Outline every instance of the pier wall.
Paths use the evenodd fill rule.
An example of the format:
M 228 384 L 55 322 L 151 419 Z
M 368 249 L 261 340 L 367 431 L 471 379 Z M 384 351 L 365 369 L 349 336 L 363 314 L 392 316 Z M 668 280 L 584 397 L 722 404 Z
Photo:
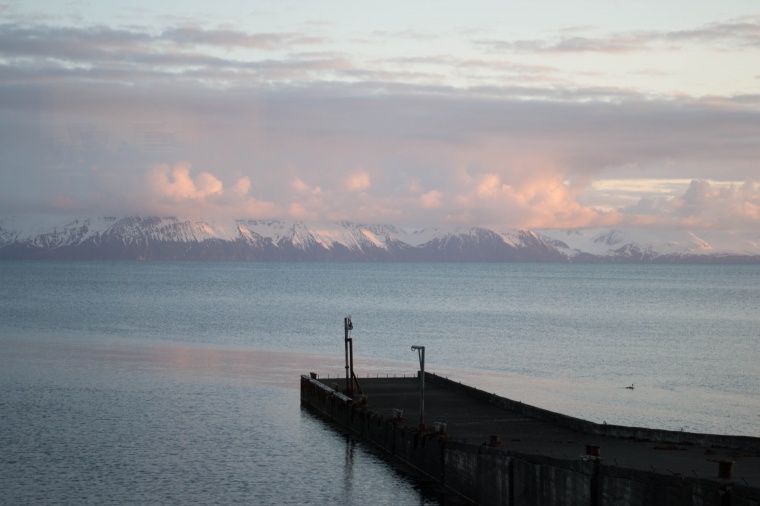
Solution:
M 458 442 L 437 433 L 423 433 L 399 420 L 385 418 L 338 392 L 307 376 L 301 376 L 301 402 L 327 419 L 380 448 L 396 459 L 415 469 L 476 504 L 516 506 L 556 505 L 597 506 L 639 505 L 644 506 L 760 506 L 760 490 L 739 486 L 728 487 L 716 481 L 608 466 L 594 460 L 572 460 L 516 453 L 502 448 Z M 600 426 L 580 420 L 519 403 L 432 375 L 426 377 L 426 381 L 448 382 L 447 387 L 462 389 L 466 393 L 511 409 L 519 409 L 528 416 L 539 417 L 558 423 L 566 423 L 585 431 Z M 669 442 L 678 432 L 613 427 L 612 434 L 633 437 L 641 430 Z

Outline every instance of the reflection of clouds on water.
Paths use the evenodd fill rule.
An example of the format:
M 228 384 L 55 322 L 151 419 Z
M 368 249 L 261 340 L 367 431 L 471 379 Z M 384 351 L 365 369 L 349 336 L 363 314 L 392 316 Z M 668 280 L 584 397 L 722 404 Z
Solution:
M 4 458 L 0 462 L 4 499 L 11 503 L 79 502 L 82 497 L 97 497 L 101 503 L 129 502 L 195 504 L 228 503 L 257 504 L 304 504 L 304 497 L 316 504 L 437 504 L 435 500 L 425 497 L 410 478 L 395 471 L 367 450 L 327 428 L 322 422 L 301 411 L 298 392 L 299 376 L 320 358 L 306 354 L 129 341 L 106 341 L 32 337 L 20 339 L 0 337 L 0 403 L 3 407 L 0 440 Z M 324 361 L 339 364 L 341 356 Z
M 78 373 L 87 370 L 108 371 L 112 374 L 153 376 L 202 382 L 244 384 L 298 389 L 300 375 L 307 375 L 314 370 L 320 377 L 345 378 L 345 365 L 340 346 L 336 345 L 336 354 L 332 356 L 296 352 L 257 350 L 181 344 L 108 339 L 102 341 L 46 338 L 4 339 L 6 357 L 14 355 L 42 363 L 49 369 L 64 372 Z M 355 370 L 358 377 L 385 375 L 411 376 L 416 374 L 415 364 L 398 361 L 366 358 L 355 360 Z
M 334 355 L 180 344 L 115 340 L 103 341 L 35 338 L 20 340 L 4 339 L 5 373 L 13 376 L 13 368 L 28 362 L 40 364 L 48 376 L 55 375 L 59 381 L 78 381 L 81 374 L 106 374 L 126 381 L 149 382 L 153 378 L 200 384 L 263 387 L 298 390 L 300 376 L 315 372 L 322 378 L 333 378 L 341 386 L 345 380 L 345 362 L 339 341 Z M 715 392 L 687 385 L 646 378 L 638 379 L 635 392 L 624 389 L 621 378 L 582 378 L 540 377 L 438 365 L 433 362 L 427 364 L 428 371 L 517 401 L 595 422 L 678 430 L 746 435 L 757 435 L 747 423 L 760 408 L 760 401 L 739 393 Z M 355 356 L 354 367 L 358 379 L 370 377 L 408 377 L 417 375 L 418 365 L 414 360 L 404 361 Z M 738 416 L 725 416 L 738 411 Z
M 490 264 L 346 264 L 126 262 L 41 263 L 0 264 L 0 332 L 4 357 L 15 356 L 0 373 L 13 379 L 39 373 L 61 382 L 94 384 L 102 373 L 127 385 L 169 380 L 179 383 L 277 388 L 297 394 L 299 376 L 314 371 L 322 378 L 345 380 L 343 315 L 353 313 L 354 370 L 357 376 L 414 375 L 420 366 L 409 345 L 426 345 L 426 369 L 503 396 L 592 421 L 725 433 L 752 434 L 760 407 L 756 336 L 757 266 Z M 28 337 L 35 345 L 19 346 Z M 635 392 L 623 389 L 635 382 Z

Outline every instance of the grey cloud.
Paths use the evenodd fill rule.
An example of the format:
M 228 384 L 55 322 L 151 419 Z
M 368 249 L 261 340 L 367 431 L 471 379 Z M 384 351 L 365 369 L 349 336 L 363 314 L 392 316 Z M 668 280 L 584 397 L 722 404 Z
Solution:
M 745 18 L 747 19 L 710 24 L 697 29 L 666 32 L 662 35 L 663 38 L 674 41 L 688 41 L 711 42 L 719 41 L 732 42 L 741 45 L 746 45 L 755 46 L 760 45 L 760 20 L 757 18 Z
M 333 65 L 341 69 L 347 65 L 345 59 L 325 58 L 278 62 L 274 60 L 246 61 L 235 60 L 188 50 L 189 46 L 202 45 L 267 49 L 288 48 L 301 44 L 318 44 L 320 40 L 301 34 L 250 34 L 229 30 L 205 30 L 184 28 L 166 31 L 160 36 L 153 36 L 144 31 L 112 29 L 107 27 L 65 28 L 38 25 L 21 27 L 4 23 L 0 28 L 0 54 L 8 60 L 7 66 L 21 69 L 66 70 L 65 74 L 94 78 L 93 67 L 97 67 L 96 71 L 113 72 L 123 69 L 135 74 L 137 79 L 149 72 L 163 72 L 174 77 L 185 68 L 233 69 L 237 71 L 272 71 L 274 67 L 306 69 Z
M 159 85 L 139 90 L 118 86 L 101 88 L 99 84 L 42 82 L 34 86 L 0 86 L 5 110 L 31 108 L 32 96 L 57 97 L 58 107 L 72 114 L 108 118 L 113 110 L 132 107 L 146 111 L 166 109 L 180 115 L 184 111 L 244 122 L 246 110 L 241 104 L 249 104 L 267 112 L 273 127 L 282 128 L 283 135 L 290 129 L 317 135 L 332 132 L 336 135 L 362 135 L 394 138 L 445 138 L 468 142 L 485 136 L 512 138 L 532 138 L 533 142 L 570 144 L 571 140 L 580 147 L 579 151 L 619 153 L 620 159 L 636 156 L 654 159 L 671 156 L 700 159 L 706 156 L 737 160 L 758 154 L 760 133 L 760 113 L 751 109 L 722 109 L 700 101 L 682 102 L 644 100 L 631 93 L 621 93 L 619 101 L 611 103 L 594 99 L 609 94 L 595 89 L 557 92 L 551 100 L 526 101 L 516 98 L 530 92 L 540 95 L 535 89 L 507 88 L 474 88 L 467 92 L 445 87 L 391 85 L 387 83 L 282 85 L 277 88 L 234 86 L 223 93 L 190 81 L 167 89 Z
M 730 102 L 741 104 L 750 105 L 760 105 L 760 94 L 744 94 L 731 97 Z
M 618 37 L 596 38 L 576 36 L 562 37 L 556 41 L 537 40 L 518 40 L 514 41 L 492 40 L 477 40 L 476 44 L 485 46 L 495 51 L 502 51 L 548 53 L 582 53 L 589 52 L 622 53 L 637 51 L 644 49 L 646 40 L 638 36 Z
M 49 57 L 67 59 L 98 59 L 107 54 L 111 55 L 119 51 L 127 50 L 131 51 L 139 47 L 146 49 L 155 39 L 146 33 L 101 27 L 77 28 L 45 26 L 47 25 L 21 26 L 3 23 L 0 27 L 0 52 L 7 57 Z
M 274 148 L 289 145 L 293 154 L 301 153 L 307 160 L 314 139 L 336 138 L 370 157 L 376 144 L 404 147 L 420 141 L 432 149 L 459 146 L 466 150 L 474 149 L 485 139 L 504 146 L 528 146 L 545 151 L 572 170 L 592 172 L 633 163 L 663 165 L 663 170 L 682 171 L 687 164 L 693 171 L 722 164 L 725 175 L 740 178 L 760 156 L 760 114 L 751 110 L 721 110 L 697 102 L 683 103 L 643 101 L 632 96 L 620 103 L 592 101 L 577 104 L 569 99 L 527 101 L 509 97 L 524 90 L 510 90 L 464 93 L 443 87 L 383 86 L 386 94 L 376 95 L 377 87 L 333 84 L 282 86 L 276 88 L 234 87 L 221 94 L 192 82 L 176 83 L 170 89 L 159 85 L 138 90 L 122 87 L 101 88 L 97 83 L 81 84 L 42 83 L 35 86 L 2 86 L 3 119 L 10 122 L 11 110 L 37 118 L 41 125 L 57 117 L 93 123 L 110 130 L 118 126 L 119 118 L 166 116 L 166 123 L 177 132 L 178 146 L 190 146 L 182 126 L 199 121 L 205 125 L 224 124 L 226 129 L 211 128 L 212 142 L 222 142 L 222 137 L 253 127 L 260 128 Z M 246 146 L 232 142 L 231 158 L 245 159 Z M 53 112 L 43 102 L 53 97 Z M 4 153 L 18 151 L 12 146 L 4 146 Z M 40 98 L 35 106 L 33 95 Z
M 760 215 L 760 185 L 748 178 L 742 184 L 723 185 L 719 186 L 705 180 L 692 180 L 682 195 L 643 198 L 633 205 L 620 209 L 622 213 L 628 215 L 656 217 L 662 223 L 680 227 L 729 230 L 746 228 L 756 229 Z
M 552 74 L 556 73 L 558 69 L 544 65 L 529 65 L 507 61 L 480 59 L 461 59 L 446 55 L 430 55 L 428 56 L 410 56 L 384 59 L 377 62 L 381 65 L 390 65 L 403 67 L 420 65 L 440 68 L 442 72 L 451 71 L 460 76 L 465 72 L 486 72 L 492 75 L 513 75 L 522 78 L 529 76 L 541 76 L 545 80 Z
M 748 18 L 744 20 L 710 24 L 696 29 L 673 31 L 634 31 L 594 37 L 586 37 L 578 35 L 563 35 L 557 38 L 549 39 L 515 40 L 491 39 L 480 39 L 472 41 L 477 45 L 498 52 L 559 53 L 625 53 L 651 50 L 659 45 L 683 42 L 692 42 L 710 44 L 718 42 L 729 45 L 748 46 L 760 46 L 760 21 L 755 18 Z
M 200 28 L 182 27 L 164 31 L 160 38 L 180 44 L 218 46 L 229 48 L 252 48 L 272 50 L 277 49 L 286 49 L 300 45 L 316 45 L 326 43 L 324 38 L 314 37 L 299 33 L 260 33 L 254 34 L 228 29 L 209 30 Z
M 434 40 L 440 38 L 439 35 L 427 32 L 422 32 L 417 30 L 407 29 L 408 30 L 390 31 L 376 31 L 372 33 L 373 36 L 380 37 L 398 39 L 421 40 Z

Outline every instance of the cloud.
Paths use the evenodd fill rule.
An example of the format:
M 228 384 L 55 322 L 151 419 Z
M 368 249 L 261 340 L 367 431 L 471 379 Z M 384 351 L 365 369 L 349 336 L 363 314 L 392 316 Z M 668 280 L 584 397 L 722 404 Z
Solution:
M 369 88 L 337 84 L 274 89 L 234 88 L 225 93 L 185 83 L 170 88 L 146 86 L 140 89 L 63 84 L 0 88 L 0 129 L 5 162 L 25 170 L 0 172 L 0 196 L 7 209 L 23 197 L 49 202 L 64 196 L 84 209 L 102 209 L 102 213 L 224 214 L 238 217 L 285 216 L 319 219 L 349 219 L 370 222 L 392 220 L 411 225 L 433 225 L 445 222 L 506 227 L 588 226 L 646 217 L 649 222 L 661 215 L 675 224 L 675 208 L 657 201 L 645 212 L 636 213 L 631 204 L 622 212 L 617 197 L 629 187 L 592 185 L 597 180 L 717 179 L 744 180 L 756 174 L 760 150 L 760 113 L 740 102 L 729 107 L 705 101 L 648 101 L 631 98 L 620 103 L 596 101 L 526 101 L 492 93 L 396 89 L 380 96 Z M 171 133 L 172 142 L 157 150 L 144 142 L 145 128 Z M 731 199 L 715 199 L 714 206 L 733 205 Z M 151 167 L 143 177 L 133 167 Z M 709 215 L 692 212 L 693 219 L 708 219 Z M 752 221 L 735 221 L 733 226 L 748 226 Z M 166 164 L 167 157 L 188 162 Z M 749 200 L 746 213 L 751 216 L 753 201 Z M 44 96 L 57 97 L 53 102 L 41 101 Z M 214 167 L 213 171 L 193 169 L 197 167 Z
M 707 45 L 712 50 L 716 41 L 735 47 L 759 47 L 757 32 L 760 24 L 755 17 L 702 26 L 694 30 L 633 32 L 583 36 L 578 29 L 569 36 L 564 30 L 555 38 L 529 40 L 487 39 L 474 41 L 475 55 L 470 51 L 448 55 L 429 55 L 413 52 L 368 58 L 360 51 L 335 50 L 341 42 L 296 31 L 256 33 L 223 26 L 211 28 L 195 25 L 170 26 L 157 33 L 154 28 L 135 26 L 120 28 L 99 25 L 75 27 L 30 23 L 22 24 L 0 23 L 0 68 L 5 82 L 25 83 L 42 80 L 97 83 L 120 86 L 141 86 L 151 82 L 163 85 L 185 81 L 220 89 L 229 89 L 237 86 L 342 82 L 357 87 L 370 86 L 380 93 L 388 92 L 394 84 L 404 88 L 466 86 L 478 93 L 489 92 L 536 99 L 568 99 L 578 93 L 576 81 L 594 72 L 579 73 L 569 68 L 556 68 L 555 61 L 537 60 L 528 64 L 520 58 L 507 62 L 492 53 L 501 52 L 552 54 L 621 53 L 670 49 L 679 45 Z M 589 86 L 579 92 L 587 96 L 593 93 L 600 99 L 620 99 L 630 93 L 628 89 L 597 85 L 593 91 Z M 608 70 L 599 70 L 597 80 L 602 83 L 602 74 L 612 83 Z M 649 80 L 656 73 L 672 67 L 649 69 Z M 646 80 L 637 67 L 628 72 Z M 419 37 L 417 32 L 408 32 L 406 36 Z M 669 82 L 665 75 L 660 77 L 661 82 Z
M 487 47 L 493 51 L 503 51 L 537 53 L 586 53 L 591 52 L 621 54 L 648 49 L 647 44 L 651 42 L 652 38 L 636 35 L 627 35 L 623 36 L 615 36 L 601 37 L 563 36 L 556 40 L 545 40 L 539 39 L 506 41 L 508 40 L 481 40 L 475 41 L 476 44 Z
M 304 194 L 319 195 L 322 191 L 320 186 L 312 187 L 305 182 L 301 178 L 296 177 L 292 182 L 292 186 L 294 190 L 298 193 Z
M 153 168 L 149 177 L 149 187 L 153 194 L 160 197 L 166 197 L 178 202 L 186 200 L 202 200 L 213 195 L 221 195 L 223 191 L 223 183 L 213 175 L 207 172 L 200 173 L 195 180 L 190 175 L 190 166 L 184 163 L 171 167 L 164 165 L 158 165 Z
M 242 197 L 248 194 L 251 188 L 251 182 L 250 178 L 246 176 L 239 179 L 233 186 L 232 191 L 237 195 Z
M 746 17 L 727 21 L 708 24 L 696 29 L 682 30 L 663 32 L 657 34 L 665 39 L 673 41 L 696 41 L 704 43 L 711 43 L 722 41 L 728 43 L 732 43 L 741 46 L 760 46 L 760 17 L 756 16 Z
M 200 27 L 189 27 L 185 26 L 166 30 L 159 36 L 163 40 L 167 40 L 184 46 L 191 45 L 220 46 L 226 48 L 249 48 L 268 50 L 288 49 L 300 45 L 317 45 L 325 43 L 325 39 L 306 35 L 302 33 L 257 33 L 253 34 L 233 29 L 204 29 Z
M 565 173 L 553 166 L 553 162 L 548 159 L 536 158 L 528 161 L 524 160 L 526 170 L 505 171 L 501 174 L 493 173 L 484 173 L 474 174 L 470 182 L 466 184 L 455 200 L 462 211 L 454 217 L 456 222 L 464 218 L 495 226 L 507 220 L 518 224 L 522 228 L 576 228 L 614 224 L 618 219 L 615 214 L 604 213 L 578 203 L 578 191 L 564 181 Z
M 172 27 L 156 32 L 146 28 L 60 27 L 34 24 L 0 24 L 0 152 L 0 211 L 43 206 L 108 214 L 221 214 L 239 217 L 296 217 L 300 219 L 348 219 L 371 223 L 389 221 L 415 226 L 453 223 L 507 227 L 575 227 L 617 223 L 663 222 L 675 225 L 756 227 L 757 185 L 727 191 L 712 184 L 679 193 L 646 194 L 616 185 L 594 186 L 596 181 L 743 181 L 756 176 L 760 157 L 760 102 L 756 94 L 693 97 L 650 94 L 623 86 L 583 85 L 566 79 L 558 68 L 527 63 L 521 54 L 512 63 L 486 54 L 449 55 L 392 54 L 363 60 L 360 54 L 337 51 L 328 42 L 299 32 L 254 33 L 224 28 Z M 758 21 L 748 19 L 732 33 L 728 24 L 704 26 L 701 31 L 630 33 L 593 37 L 581 30 L 550 40 L 506 41 L 514 51 L 623 52 L 691 41 L 750 44 Z M 320 51 L 294 52 L 317 45 Z
M 437 190 L 432 190 L 420 196 L 420 207 L 427 209 L 438 209 L 443 207 L 442 199 L 443 197 L 443 193 Z
M 360 191 L 367 190 L 371 185 L 371 178 L 370 174 L 366 171 L 360 170 L 348 176 L 345 181 L 345 187 L 350 191 Z
M 733 228 L 738 225 L 760 227 L 760 185 L 749 180 L 739 185 L 732 185 L 728 187 L 717 187 L 706 181 L 692 181 L 684 195 L 672 202 L 675 214 L 684 224 L 709 228 Z
M 758 229 L 760 225 L 760 185 L 750 179 L 740 184 L 720 185 L 704 180 L 692 180 L 682 195 L 641 198 L 635 205 L 622 208 L 621 212 L 633 217 L 662 225 L 694 229 L 732 230 L 739 229 Z
M 345 57 L 321 53 L 316 56 L 273 58 L 271 53 L 301 46 L 322 44 L 324 40 L 297 33 L 249 33 L 228 29 L 207 30 L 199 28 L 182 27 L 169 29 L 157 36 L 145 28 L 118 29 L 105 26 L 83 27 L 65 27 L 36 24 L 20 26 L 9 23 L 0 24 L 0 54 L 8 71 L 6 80 L 17 72 L 19 78 L 29 79 L 32 72 L 37 78 L 109 81 L 123 84 L 151 79 L 176 79 L 207 80 L 221 84 L 254 78 L 264 80 L 303 79 L 313 74 L 334 70 L 348 71 L 352 65 Z M 235 50 L 242 50 L 242 55 L 234 58 L 228 55 Z
M 38 57 L 55 57 L 71 61 L 83 60 L 98 61 L 106 58 L 112 61 L 146 58 L 150 55 L 184 54 L 186 58 L 192 55 L 190 49 L 199 46 L 268 50 L 290 49 L 297 46 L 323 44 L 326 40 L 299 33 L 250 33 L 229 29 L 206 29 L 195 27 L 178 27 L 167 29 L 155 36 L 149 30 L 136 27 L 129 29 L 113 28 L 106 26 L 70 27 L 39 24 L 19 25 L 4 22 L 0 27 L 0 50 L 5 56 Z
M 722 43 L 728 46 L 760 47 L 760 20 L 756 17 L 749 17 L 741 19 L 708 24 L 695 29 L 666 31 L 668 30 L 632 31 L 608 34 L 601 36 L 581 36 L 564 30 L 559 37 L 548 39 L 523 39 L 519 40 L 487 39 L 474 40 L 474 44 L 495 51 L 502 51 L 534 53 L 593 53 L 624 54 L 641 51 L 650 51 L 663 48 L 678 49 L 674 44 L 685 43 L 710 44 Z M 571 31 L 576 32 L 585 30 L 580 28 Z M 588 32 L 594 27 L 585 27 Z
M 146 176 L 148 200 L 140 199 L 132 204 L 139 204 L 137 214 L 151 212 L 160 214 L 181 215 L 219 216 L 261 218 L 276 216 L 279 207 L 270 202 L 253 198 L 249 194 L 252 185 L 250 178 L 246 176 L 239 179 L 231 186 L 230 191 L 225 191 L 223 182 L 211 172 L 200 172 L 195 177 L 191 176 L 192 168 L 186 161 L 173 165 L 161 164 L 151 167 Z
M 309 212 L 306 206 L 300 203 L 292 203 L 289 207 L 289 216 L 295 219 L 305 221 L 315 221 L 319 218 L 318 214 L 313 212 Z

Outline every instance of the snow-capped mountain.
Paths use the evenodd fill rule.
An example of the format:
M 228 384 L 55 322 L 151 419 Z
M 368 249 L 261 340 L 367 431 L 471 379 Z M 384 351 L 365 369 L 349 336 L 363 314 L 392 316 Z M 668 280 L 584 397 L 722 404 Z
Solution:
M 635 262 L 676 263 L 682 262 L 697 263 L 760 263 L 760 232 L 718 231 L 706 231 L 694 232 L 683 230 L 676 230 L 641 228 L 624 229 L 545 230 L 539 235 L 571 261 L 578 262 L 610 261 Z
M 550 230 L 538 232 L 523 230 L 497 231 L 479 227 L 448 229 L 431 228 L 414 230 L 388 225 L 366 225 L 344 222 L 307 223 L 298 221 L 268 220 L 194 220 L 169 217 L 127 217 L 81 218 L 44 222 L 21 217 L 0 218 L 0 259 L 130 259 L 157 260 L 340 261 L 567 262 L 623 261 L 628 262 L 723 262 L 760 263 L 760 233 L 731 234 L 727 233 L 709 235 L 684 232 L 637 230 Z

